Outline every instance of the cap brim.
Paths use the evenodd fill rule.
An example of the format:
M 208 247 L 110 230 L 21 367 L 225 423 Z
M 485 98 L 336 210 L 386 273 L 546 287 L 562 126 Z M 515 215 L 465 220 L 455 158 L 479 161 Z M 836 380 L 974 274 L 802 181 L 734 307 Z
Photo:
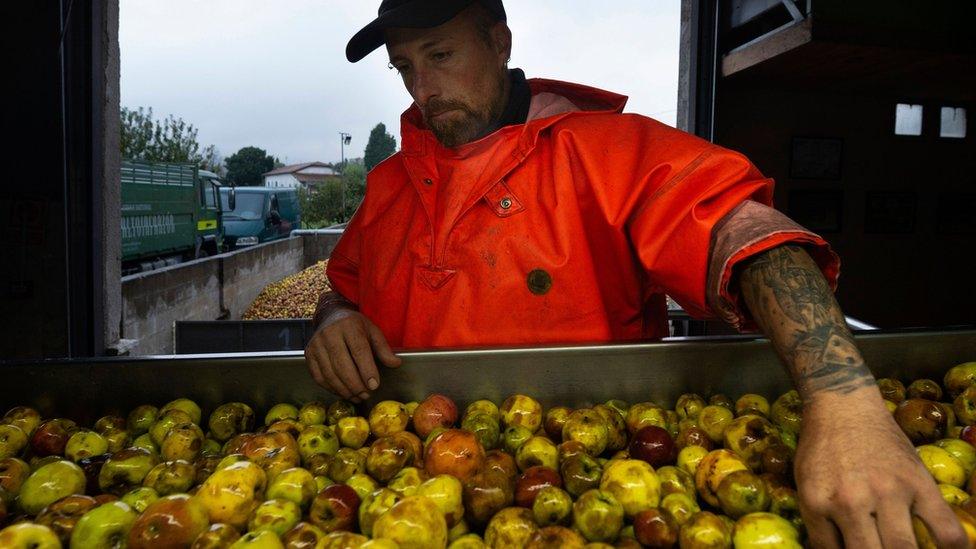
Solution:
M 431 28 L 444 24 L 452 19 L 477 0 L 460 3 L 456 0 L 417 0 L 403 5 L 385 12 L 354 35 L 348 43 L 346 49 L 347 60 L 354 63 L 359 61 L 376 49 L 385 44 L 384 30 L 391 28 Z

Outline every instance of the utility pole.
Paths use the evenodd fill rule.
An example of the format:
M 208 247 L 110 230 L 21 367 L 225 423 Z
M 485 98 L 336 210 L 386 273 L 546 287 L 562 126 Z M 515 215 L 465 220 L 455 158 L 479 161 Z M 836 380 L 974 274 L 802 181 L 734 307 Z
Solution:
M 345 165 L 344 150 L 344 146 L 351 144 L 351 135 L 344 132 L 340 132 L 340 140 L 341 158 L 340 169 L 344 172 Z M 346 192 L 344 178 L 340 172 L 341 205 L 343 218 L 345 216 L 346 208 Z

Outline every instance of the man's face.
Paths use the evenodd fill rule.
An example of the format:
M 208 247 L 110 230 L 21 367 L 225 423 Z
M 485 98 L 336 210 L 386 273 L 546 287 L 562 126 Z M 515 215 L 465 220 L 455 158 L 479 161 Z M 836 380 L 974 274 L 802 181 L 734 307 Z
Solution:
M 447 23 L 433 29 L 390 29 L 386 31 L 386 40 L 391 64 L 398 70 L 408 91 L 420 109 L 427 126 L 445 147 L 453 148 L 480 138 L 494 130 L 507 101 L 508 85 L 506 65 L 510 48 L 510 36 L 504 24 L 497 25 L 487 35 L 479 28 L 473 8 L 469 8 Z

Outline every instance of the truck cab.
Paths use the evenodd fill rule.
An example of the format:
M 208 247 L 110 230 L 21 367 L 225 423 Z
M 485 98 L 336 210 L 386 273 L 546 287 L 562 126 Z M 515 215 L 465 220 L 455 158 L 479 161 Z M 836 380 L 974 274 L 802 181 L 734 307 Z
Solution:
M 198 186 L 200 194 L 200 209 L 197 224 L 197 244 L 196 257 L 202 257 L 218 254 L 223 245 L 223 229 L 221 221 L 222 215 L 221 201 L 219 199 L 223 185 L 216 173 L 200 169 L 198 173 Z
M 300 227 L 300 216 L 297 192 L 293 189 L 287 189 L 259 187 L 236 187 L 233 191 L 235 200 L 231 200 L 232 189 L 220 188 L 224 230 L 224 241 L 226 249 L 237 249 L 282 238 L 287 238 L 292 230 Z

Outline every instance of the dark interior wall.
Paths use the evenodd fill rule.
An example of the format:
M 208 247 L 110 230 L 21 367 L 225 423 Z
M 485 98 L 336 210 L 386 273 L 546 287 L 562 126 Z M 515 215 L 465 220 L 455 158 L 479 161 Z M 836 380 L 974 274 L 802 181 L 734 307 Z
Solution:
M 776 85 L 775 79 L 763 83 L 722 81 L 716 95 L 715 142 L 747 154 L 764 173 L 777 181 L 775 201 L 780 210 L 796 213 L 808 198 L 796 194 L 805 191 L 841 193 L 840 229 L 821 232 L 843 259 L 838 297 L 847 314 L 884 327 L 922 326 L 976 323 L 976 236 L 973 232 L 976 209 L 976 147 L 972 126 L 974 103 L 875 94 L 828 92 Z M 842 140 L 841 172 L 837 179 L 809 179 L 790 177 L 793 137 L 833 138 Z M 894 136 L 895 109 L 898 101 L 925 105 L 922 137 Z M 943 106 L 967 107 L 969 126 L 967 139 L 939 138 L 939 109 Z M 869 217 L 867 201 L 870 195 L 881 205 Z M 904 215 L 914 201 L 914 215 Z
M 26 4 L 7 2 L 0 12 L 6 45 L 5 65 L 10 71 L 4 85 L 8 99 L 0 110 L 0 125 L 6 135 L 8 165 L 7 174 L 0 197 L 0 211 L 3 239 L 3 259 L 0 266 L 0 357 L 66 356 L 68 348 L 68 299 L 66 290 L 65 201 L 62 161 L 60 74 L 58 43 L 60 22 L 58 2 L 31 2 Z

